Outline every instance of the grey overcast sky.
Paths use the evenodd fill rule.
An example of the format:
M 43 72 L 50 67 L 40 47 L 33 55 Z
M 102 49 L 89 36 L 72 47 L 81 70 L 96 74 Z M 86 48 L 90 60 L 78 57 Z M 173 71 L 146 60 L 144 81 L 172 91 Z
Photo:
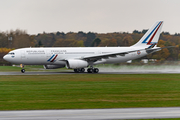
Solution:
M 87 32 L 107 33 L 112 32 L 131 32 L 136 29 L 137 30 L 147 29 L 152 26 L 153 23 L 158 20 L 163 20 L 164 24 L 162 30 L 162 31 L 166 31 L 172 34 L 176 33 L 180 33 L 180 0 L 0 0 L 0 31 L 6 31 L 18 29 L 26 30 L 28 34 L 36 34 L 44 32 L 44 31 L 48 33 L 51 32 L 76 32 L 80 31 Z

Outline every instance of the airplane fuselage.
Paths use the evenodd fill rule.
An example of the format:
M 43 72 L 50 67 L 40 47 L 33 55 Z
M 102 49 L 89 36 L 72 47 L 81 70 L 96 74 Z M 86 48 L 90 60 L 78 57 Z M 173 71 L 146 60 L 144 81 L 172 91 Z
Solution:
M 145 50 L 137 50 L 140 48 L 132 47 L 71 47 L 54 47 L 52 48 L 27 48 L 17 49 L 10 52 L 13 54 L 7 54 L 4 58 L 9 60 L 7 61 L 17 64 L 36 65 L 47 65 L 52 64 L 57 65 L 66 64 L 65 60 L 72 59 L 82 59 L 85 57 L 105 54 L 124 51 L 134 50 L 138 49 L 136 50 L 138 51 L 130 53 L 123 56 L 124 55 L 119 55 L 106 58 L 104 58 L 93 63 L 96 64 L 108 63 L 107 64 L 113 63 L 117 63 L 124 62 L 130 60 L 136 59 L 144 56 L 148 54 L 147 53 Z M 50 60 L 50 59 L 53 55 L 57 55 L 58 56 L 54 59 Z

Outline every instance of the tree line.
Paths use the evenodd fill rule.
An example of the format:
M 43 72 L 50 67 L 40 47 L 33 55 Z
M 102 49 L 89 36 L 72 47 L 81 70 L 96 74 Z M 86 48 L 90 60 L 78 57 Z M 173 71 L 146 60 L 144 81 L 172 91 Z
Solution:
M 109 47 L 118 46 L 130 46 L 136 43 L 147 31 L 148 30 L 143 30 L 141 31 L 135 30 L 131 33 L 125 32 L 103 33 L 96 33 L 90 32 L 86 33 L 82 31 L 76 32 L 78 33 L 70 32 L 66 33 L 62 32 L 48 33 L 43 32 L 36 35 L 30 35 L 24 30 L 16 29 L 18 30 L 12 30 L 4 32 L 0 32 L 0 52 L 1 60 L 3 55 L 7 53 L 9 49 L 10 50 L 19 48 L 30 47 L 105 47 L 105 46 Z M 169 32 L 162 32 L 160 36 L 160 39 L 158 45 L 159 47 L 172 46 L 176 46 L 176 48 L 167 49 L 163 49 L 163 50 L 153 54 L 146 56 L 146 58 L 151 58 L 149 57 L 156 59 L 160 61 L 166 61 L 164 60 L 175 61 L 180 60 L 180 35 L 179 33 L 175 33 L 174 35 L 169 34 Z M 7 50 L 2 52 L 1 49 L 7 49 Z

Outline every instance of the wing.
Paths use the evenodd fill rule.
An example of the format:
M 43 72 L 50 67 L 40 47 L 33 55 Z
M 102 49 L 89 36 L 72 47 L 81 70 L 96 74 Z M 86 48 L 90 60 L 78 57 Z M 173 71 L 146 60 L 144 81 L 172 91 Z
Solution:
M 92 56 L 85 56 L 82 58 L 80 59 L 83 59 L 87 61 L 91 61 L 94 62 L 101 59 L 108 59 L 110 57 L 117 57 L 118 55 L 121 56 L 125 56 L 125 55 L 130 53 L 139 51 L 144 50 L 146 50 L 144 48 L 142 49 L 136 49 L 127 51 L 115 52 L 104 54 L 92 55 L 94 56 L 90 55 Z
M 80 58 L 87 61 L 91 61 L 94 62 L 98 60 L 104 59 L 108 59 L 110 57 L 117 57 L 118 55 L 121 56 L 125 56 L 125 55 L 130 53 L 139 51 L 146 50 L 147 54 L 150 54 L 166 48 L 176 47 L 174 46 L 170 46 L 161 48 L 160 47 L 150 48 L 136 49 L 127 51 L 115 52 L 110 53 L 106 54 L 101 54 L 90 56 L 85 56 L 82 58 Z

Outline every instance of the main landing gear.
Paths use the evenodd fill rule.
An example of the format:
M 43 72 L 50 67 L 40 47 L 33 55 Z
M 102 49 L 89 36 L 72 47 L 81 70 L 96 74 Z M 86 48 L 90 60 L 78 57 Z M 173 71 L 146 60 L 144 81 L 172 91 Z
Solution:
M 90 73 L 98 73 L 100 71 L 98 70 L 100 69 L 91 67 L 87 69 L 87 72 Z M 77 73 L 84 73 L 85 71 L 85 69 L 83 68 L 77 68 L 79 69 L 74 69 L 74 72 Z
M 20 64 L 21 69 L 22 67 L 21 72 L 24 73 L 25 73 L 24 65 L 22 64 Z
M 98 73 L 99 71 L 99 69 L 97 68 L 88 68 L 87 71 L 89 73 Z
M 90 65 L 90 68 L 87 69 L 87 72 L 90 73 L 98 73 L 99 71 L 99 69 L 98 68 L 94 68 L 93 65 Z
M 79 69 L 74 69 L 74 72 L 77 73 L 84 73 L 85 71 L 85 69 L 83 68 L 77 68 Z

